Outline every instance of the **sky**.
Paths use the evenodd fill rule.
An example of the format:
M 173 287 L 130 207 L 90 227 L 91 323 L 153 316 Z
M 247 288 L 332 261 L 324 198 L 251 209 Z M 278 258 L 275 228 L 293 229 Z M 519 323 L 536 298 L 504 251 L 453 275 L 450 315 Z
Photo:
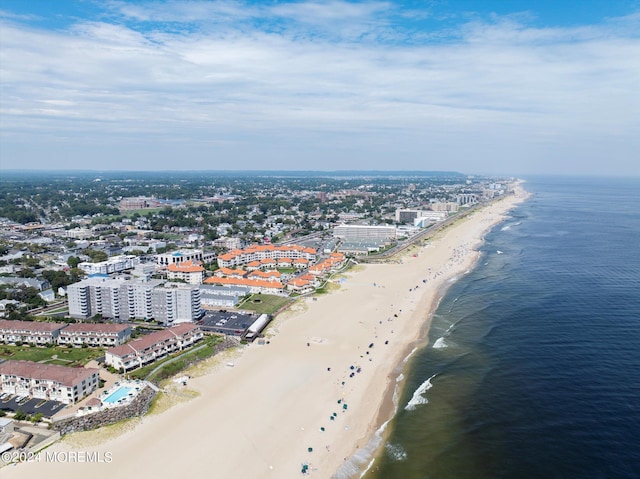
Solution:
M 83 0 L 0 0 L 0 171 L 13 169 L 180 170 L 450 170 L 471 174 L 560 174 L 640 176 L 640 0 L 543 0 L 303 1 L 181 0 L 155 1 Z

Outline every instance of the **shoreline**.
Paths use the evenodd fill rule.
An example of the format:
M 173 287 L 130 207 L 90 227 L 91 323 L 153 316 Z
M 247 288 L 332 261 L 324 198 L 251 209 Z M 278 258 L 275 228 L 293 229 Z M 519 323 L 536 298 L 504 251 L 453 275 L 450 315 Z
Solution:
M 197 390 L 199 396 L 156 415 L 144 417 L 131 431 L 100 444 L 71 445 L 69 440 L 52 445 L 51 451 L 88 451 L 100 454 L 111 453 L 113 460 L 109 464 L 83 463 L 27 463 L 2 469 L 3 477 L 33 477 L 39 473 L 60 477 L 81 473 L 92 474 L 96 479 L 143 470 L 150 475 L 166 477 L 190 472 L 198 476 L 215 471 L 215 477 L 300 477 L 300 464 L 308 464 L 315 477 L 354 477 L 340 472 L 395 414 L 398 406 L 393 399 L 402 386 L 398 380 L 412 351 L 427 344 L 432 315 L 451 284 L 476 266 L 481 253 L 477 251 L 487 232 L 504 220 L 507 212 L 526 197 L 519 183 L 515 188 L 519 194 L 500 198 L 437 232 L 427 246 L 416 245 L 417 253 L 400 255 L 398 264 L 366 264 L 362 270 L 344 273 L 345 281 L 338 289 L 313 301 L 305 299 L 270 329 L 270 345 L 250 345 L 239 352 L 234 368 L 219 366 L 190 381 L 188 388 Z M 368 458 L 378 453 L 380 443 Z
M 372 424 L 372 428 L 367 445 L 363 448 L 366 455 L 361 458 L 357 456 L 360 451 L 355 451 L 348 460 L 354 459 L 361 464 L 356 470 L 353 469 L 343 476 L 340 469 L 333 475 L 331 479 L 349 479 L 366 475 L 383 453 L 385 444 L 390 432 L 387 426 L 395 417 L 398 411 L 400 398 L 404 395 L 406 384 L 404 380 L 406 370 L 410 367 L 410 362 L 415 354 L 423 348 L 427 347 L 430 341 L 430 335 L 433 316 L 451 287 L 464 276 L 476 268 L 481 257 L 479 247 L 483 245 L 485 241 L 484 237 L 494 228 L 508 218 L 508 209 L 504 214 L 504 218 L 489 227 L 473 250 L 475 258 L 468 269 L 441 284 L 438 288 L 432 301 L 425 301 L 429 306 L 424 315 L 424 320 L 419 333 L 415 340 L 407 345 L 405 349 L 404 359 L 400 362 L 389 376 L 389 383 L 381 404 L 378 416 Z M 374 447 L 369 452 L 365 451 L 373 444 Z M 436 235 L 443 232 L 437 231 Z

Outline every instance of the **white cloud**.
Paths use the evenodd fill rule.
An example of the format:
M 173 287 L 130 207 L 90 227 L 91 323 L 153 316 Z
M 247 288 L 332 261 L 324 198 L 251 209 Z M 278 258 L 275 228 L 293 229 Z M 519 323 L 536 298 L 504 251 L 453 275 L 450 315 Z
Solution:
M 294 34 L 304 22 L 343 23 L 344 29 L 362 32 L 361 24 L 387 28 L 379 17 L 392 7 L 385 3 L 355 4 L 312 2 L 271 7 L 270 14 L 295 20 L 293 30 L 251 27 L 171 31 L 122 22 L 82 22 L 67 31 L 52 32 L 5 22 L 0 53 L 2 92 L 0 140 L 16 158 L 31 150 L 25 144 L 51 141 L 51 154 L 62 156 L 56 145 L 71 143 L 75 149 L 105 144 L 129 158 L 128 144 L 144 146 L 158 159 L 164 158 L 163 144 L 181 145 L 195 168 L 211 154 L 224 159 L 243 154 L 247 167 L 257 167 L 256 157 L 272 158 L 274 168 L 298 168 L 301 153 L 318 160 L 324 155 L 335 160 L 333 167 L 372 167 L 371 158 L 382 161 L 385 155 L 402 154 L 392 166 L 487 171 L 534 168 L 529 158 L 537 154 L 550 157 L 571 154 L 591 156 L 609 150 L 618 156 L 622 169 L 640 144 L 640 43 L 632 33 L 639 16 L 611 20 L 599 26 L 546 29 L 528 27 L 511 18 L 465 24 L 457 33 L 458 39 L 440 43 L 355 42 L 348 34 L 344 40 Z M 112 9 L 137 21 L 188 21 L 208 15 L 224 15 L 241 20 L 255 14 L 235 2 L 173 2 L 138 5 L 111 3 Z M 421 158 L 445 158 L 445 163 L 423 166 Z M 522 157 L 520 165 L 504 163 Z M 602 168 L 592 159 L 592 169 Z

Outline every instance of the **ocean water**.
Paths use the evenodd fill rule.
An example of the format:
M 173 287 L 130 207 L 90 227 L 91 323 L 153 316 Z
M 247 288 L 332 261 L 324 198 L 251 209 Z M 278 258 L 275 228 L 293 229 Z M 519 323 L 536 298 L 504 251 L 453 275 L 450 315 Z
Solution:
M 409 362 L 395 418 L 388 424 L 389 437 L 383 451 L 365 475 L 366 479 L 565 478 L 593 479 L 640 478 L 640 179 L 530 178 L 525 186 L 534 195 L 512 212 L 512 217 L 488 233 L 479 266 L 450 288 L 434 316 L 428 342 Z

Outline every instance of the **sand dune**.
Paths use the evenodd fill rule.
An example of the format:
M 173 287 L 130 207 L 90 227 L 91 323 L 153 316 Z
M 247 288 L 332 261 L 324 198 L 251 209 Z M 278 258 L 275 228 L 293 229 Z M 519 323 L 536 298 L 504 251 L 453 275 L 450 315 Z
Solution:
M 201 392 L 197 398 L 177 405 L 161 414 L 145 417 L 135 428 L 112 440 L 98 445 L 72 446 L 64 440 L 48 449 L 49 453 L 69 451 L 111 453 L 110 463 L 89 463 L 77 461 L 48 462 L 43 456 L 39 462 L 7 467 L 1 470 L 2 479 L 44 477 L 50 478 L 89 477 L 93 479 L 121 477 L 300 478 L 302 464 L 309 464 L 310 476 L 319 478 L 346 477 L 360 465 L 351 457 L 367 444 L 376 430 L 393 412 L 389 404 L 390 395 L 404 359 L 429 323 L 431 313 L 445 286 L 473 267 L 482 237 L 516 203 L 525 197 L 520 189 L 517 196 L 505 198 L 457 222 L 440 233 L 425 246 L 418 247 L 398 264 L 376 264 L 360 266 L 353 272 L 346 273 L 339 289 L 315 300 L 306 299 L 304 307 L 277 320 L 269 336 L 269 344 L 252 344 L 233 359 L 234 367 L 222 366 L 190 382 L 189 388 Z

